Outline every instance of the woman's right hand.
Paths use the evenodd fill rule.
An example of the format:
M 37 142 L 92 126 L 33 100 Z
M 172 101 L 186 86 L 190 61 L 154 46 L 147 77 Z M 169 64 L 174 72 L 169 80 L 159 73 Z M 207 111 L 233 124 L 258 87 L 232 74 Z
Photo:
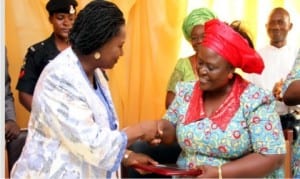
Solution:
M 283 83 L 283 79 L 279 80 L 281 81 L 276 82 L 274 86 L 272 91 L 274 96 L 277 100 L 282 101 L 282 97 L 281 94 Z

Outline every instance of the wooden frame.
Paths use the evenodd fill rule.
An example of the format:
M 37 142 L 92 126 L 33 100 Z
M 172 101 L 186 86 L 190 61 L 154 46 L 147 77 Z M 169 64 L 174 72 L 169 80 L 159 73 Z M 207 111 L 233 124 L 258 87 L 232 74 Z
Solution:
M 292 165 L 293 149 L 293 130 L 291 129 L 285 129 L 284 132 L 286 147 L 286 154 L 284 162 L 284 166 L 285 178 L 293 178 L 292 169 Z

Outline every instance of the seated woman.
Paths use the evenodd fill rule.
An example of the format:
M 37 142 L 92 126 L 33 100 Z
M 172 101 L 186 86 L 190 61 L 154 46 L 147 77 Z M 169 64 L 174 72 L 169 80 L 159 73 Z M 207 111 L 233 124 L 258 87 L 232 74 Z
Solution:
M 182 25 L 182 29 L 185 39 L 190 43 L 196 53 L 188 57 L 182 58 L 178 60 L 170 78 L 168 84 L 165 104 L 167 109 L 170 104 L 171 104 L 175 96 L 175 87 L 178 81 L 196 81 L 198 78 L 196 67 L 197 67 L 197 62 L 196 51 L 202 41 L 204 34 L 204 23 L 209 20 L 217 17 L 212 11 L 207 8 L 196 8 L 187 15 L 184 20 Z M 131 146 L 132 150 L 139 153 L 144 153 L 150 156 L 157 161 L 161 163 L 175 163 L 179 154 L 181 150 L 177 143 L 170 145 L 149 146 L 146 142 L 138 141 Z M 141 175 L 130 168 L 128 170 L 128 176 L 131 178 L 150 178 L 157 177 L 161 178 L 166 176 L 157 175 L 153 174 L 145 175 Z
M 282 89 L 283 95 L 283 100 L 285 104 L 294 106 L 295 105 L 300 105 L 300 92 L 299 94 L 300 88 L 300 51 L 299 49 L 293 68 L 287 77 L 283 85 L 283 91 Z M 298 137 L 294 144 L 293 149 L 293 159 L 292 163 L 293 167 L 293 174 L 294 178 L 300 178 L 300 165 L 299 167 L 300 159 L 300 149 L 299 151 L 300 145 L 300 137 Z
M 159 125 L 161 131 L 160 135 L 163 143 L 173 143 L 176 139 L 182 149 L 182 151 L 176 163 L 182 167 L 192 168 L 197 167 L 203 171 L 199 178 L 210 178 L 221 177 L 231 178 L 254 177 L 283 177 L 283 171 L 281 167 L 286 152 L 284 139 L 279 117 L 275 110 L 275 101 L 272 94 L 248 82 L 234 72 L 237 67 L 247 73 L 262 73 L 264 66 L 262 59 L 254 49 L 250 47 L 246 39 L 226 24 L 216 19 L 213 19 L 205 23 L 204 37 L 201 48 L 197 50 L 199 80 L 195 82 L 179 82 L 176 87 L 176 96 Z

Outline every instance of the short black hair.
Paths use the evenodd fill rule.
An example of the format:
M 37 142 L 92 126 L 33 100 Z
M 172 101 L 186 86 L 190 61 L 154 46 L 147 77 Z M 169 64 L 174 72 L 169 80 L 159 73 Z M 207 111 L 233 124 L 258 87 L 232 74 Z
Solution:
M 121 26 L 125 24 L 125 20 L 121 11 L 114 3 L 108 1 L 98 0 L 93 0 L 88 4 L 79 12 L 77 17 L 71 30 L 69 36 L 69 40 L 71 44 L 72 49 L 77 51 L 83 55 L 87 55 L 90 54 L 96 50 L 101 47 L 112 38 L 118 34 Z

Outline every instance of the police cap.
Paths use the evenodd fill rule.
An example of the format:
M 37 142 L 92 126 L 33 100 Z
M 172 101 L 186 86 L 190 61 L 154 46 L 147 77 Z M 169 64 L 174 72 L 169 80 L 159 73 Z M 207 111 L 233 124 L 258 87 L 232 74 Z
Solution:
M 52 15 L 54 13 L 66 13 L 73 14 L 77 11 L 75 9 L 78 4 L 76 0 L 49 0 L 46 6 L 46 8 L 50 15 Z

